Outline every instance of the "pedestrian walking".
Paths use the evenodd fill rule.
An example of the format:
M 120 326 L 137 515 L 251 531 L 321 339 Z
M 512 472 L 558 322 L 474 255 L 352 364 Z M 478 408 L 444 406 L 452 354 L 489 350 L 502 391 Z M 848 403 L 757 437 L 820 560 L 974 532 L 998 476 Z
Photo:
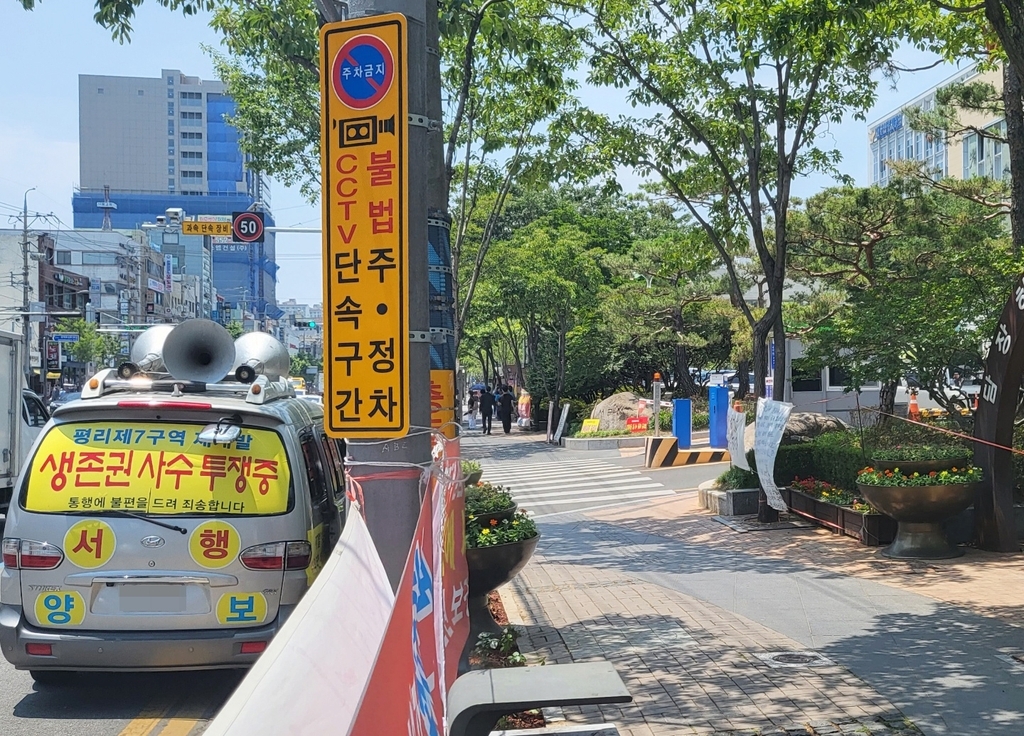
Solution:
M 515 401 L 513 393 L 510 386 L 506 386 L 497 400 L 498 404 L 498 416 L 502 424 L 503 428 L 505 434 L 509 434 L 511 430 L 512 411 Z
M 491 434 L 491 430 L 492 420 L 496 402 L 490 387 L 486 385 L 480 396 L 480 409 L 482 421 L 482 434 Z
M 470 430 L 476 429 L 476 415 L 478 403 L 478 400 L 475 393 L 471 391 L 468 398 L 467 407 L 468 426 Z

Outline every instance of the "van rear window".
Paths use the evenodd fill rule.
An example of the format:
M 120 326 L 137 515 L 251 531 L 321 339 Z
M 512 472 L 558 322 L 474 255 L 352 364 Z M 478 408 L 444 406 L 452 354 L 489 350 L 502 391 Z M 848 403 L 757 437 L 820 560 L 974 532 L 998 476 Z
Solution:
M 231 445 L 201 443 L 198 438 L 205 424 L 150 422 L 82 422 L 56 425 L 48 431 L 36 452 L 22 497 L 22 507 L 29 511 L 49 513 L 118 510 L 154 515 L 196 514 L 271 515 L 288 511 L 291 491 L 290 472 L 285 449 L 279 435 L 272 430 L 245 428 Z

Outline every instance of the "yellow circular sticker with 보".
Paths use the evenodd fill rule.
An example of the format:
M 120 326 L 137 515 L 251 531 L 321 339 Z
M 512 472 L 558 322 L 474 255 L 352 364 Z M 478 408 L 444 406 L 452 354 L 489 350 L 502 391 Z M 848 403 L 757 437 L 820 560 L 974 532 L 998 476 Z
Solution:
M 64 551 L 67 558 L 71 563 L 79 567 L 88 569 L 101 567 L 109 561 L 115 552 L 116 540 L 114 532 L 110 525 L 100 520 L 86 520 L 75 523 L 64 536 Z
M 267 618 L 267 602 L 265 597 L 261 592 L 224 593 L 218 601 L 216 609 L 217 617 L 219 622 L 226 625 L 251 625 L 261 623 Z
M 189 551 L 193 560 L 202 567 L 209 569 L 216 569 L 225 567 L 235 560 L 239 554 L 241 541 L 239 533 L 232 525 L 222 521 L 207 521 L 196 527 L 190 536 L 189 545 Z
M 39 624 L 43 626 L 77 626 L 83 622 L 86 610 L 86 605 L 82 595 L 76 591 L 59 590 L 44 592 L 36 598 L 34 611 Z

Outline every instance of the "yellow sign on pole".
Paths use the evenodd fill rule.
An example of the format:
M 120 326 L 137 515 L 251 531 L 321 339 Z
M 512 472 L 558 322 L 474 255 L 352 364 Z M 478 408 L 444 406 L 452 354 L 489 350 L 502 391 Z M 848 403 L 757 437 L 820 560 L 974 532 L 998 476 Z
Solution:
M 231 222 L 205 221 L 184 220 L 181 224 L 181 234 L 186 235 L 207 235 L 220 237 L 231 236 L 232 228 Z
M 325 428 L 331 436 L 398 437 L 409 430 L 408 205 L 408 109 L 405 17 L 399 13 L 328 24 L 321 28 L 321 122 L 323 201 L 324 271 Z

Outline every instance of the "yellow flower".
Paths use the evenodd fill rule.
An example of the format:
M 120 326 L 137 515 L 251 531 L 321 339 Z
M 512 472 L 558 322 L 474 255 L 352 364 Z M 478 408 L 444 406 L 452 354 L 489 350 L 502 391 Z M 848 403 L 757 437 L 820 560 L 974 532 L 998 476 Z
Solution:
M 490 534 L 490 529 L 486 529 L 486 528 L 480 531 L 482 535 L 486 535 Z

